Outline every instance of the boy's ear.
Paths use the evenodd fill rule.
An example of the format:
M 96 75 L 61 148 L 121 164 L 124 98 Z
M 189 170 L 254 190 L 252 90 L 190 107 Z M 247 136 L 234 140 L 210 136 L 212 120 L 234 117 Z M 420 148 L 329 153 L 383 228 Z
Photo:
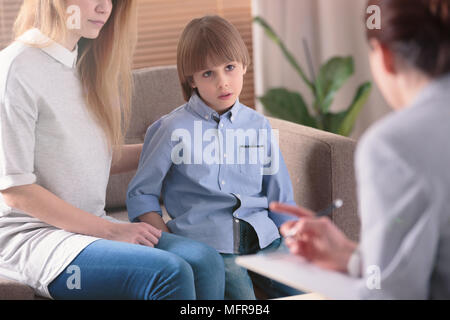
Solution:
M 189 83 L 192 88 L 196 88 L 196 85 L 192 76 L 189 80 Z
M 245 75 L 247 70 L 247 66 L 244 66 L 243 69 L 243 74 Z

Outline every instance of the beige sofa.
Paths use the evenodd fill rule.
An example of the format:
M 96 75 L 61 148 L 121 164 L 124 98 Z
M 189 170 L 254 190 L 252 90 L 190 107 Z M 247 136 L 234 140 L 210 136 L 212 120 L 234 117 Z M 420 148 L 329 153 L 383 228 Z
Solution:
M 333 213 L 332 219 L 352 240 L 358 240 L 359 230 L 359 221 L 356 213 L 357 209 L 353 163 L 353 156 L 356 142 L 350 139 L 277 119 L 269 118 L 273 128 L 278 129 L 280 134 L 280 146 L 291 177 L 294 189 L 296 202 L 301 205 L 316 210 L 326 207 L 333 199 L 340 198 L 344 200 L 344 206 Z M 134 71 L 135 89 L 133 100 L 133 110 L 130 127 L 127 134 L 127 143 L 142 143 L 147 127 L 153 122 L 176 107 L 184 103 L 175 66 L 142 69 Z M 107 213 L 119 219 L 127 220 L 125 204 L 125 198 L 127 186 L 135 172 L 111 176 L 107 192 Z M 16 282 L 0 278 L 0 299 L 39 299 L 30 287 Z

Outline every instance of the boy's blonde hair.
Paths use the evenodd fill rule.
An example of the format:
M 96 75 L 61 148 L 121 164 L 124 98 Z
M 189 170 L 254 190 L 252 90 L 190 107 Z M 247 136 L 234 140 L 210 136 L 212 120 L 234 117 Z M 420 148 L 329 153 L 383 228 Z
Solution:
M 244 67 L 248 67 L 250 63 L 250 58 L 248 50 L 244 42 L 237 29 L 225 19 L 218 16 L 204 16 L 204 17 L 192 20 L 185 28 L 180 38 L 177 50 L 177 65 L 179 78 L 185 99 L 187 102 L 195 91 L 191 86 L 194 73 L 208 68 L 207 63 L 209 62 L 214 65 L 218 65 L 232 61 L 236 61 L 242 63 Z
M 87 107 L 104 131 L 111 148 L 121 145 L 124 140 L 124 132 L 128 124 L 131 105 L 132 85 L 132 59 L 137 37 L 136 10 L 136 0 L 112 0 L 113 8 L 108 21 L 102 29 L 97 39 L 88 39 L 82 38 L 78 43 L 78 57 L 77 66 L 86 101 Z M 14 29 L 16 38 L 31 28 L 37 28 L 48 37 L 56 41 L 63 41 L 67 35 L 66 21 L 68 16 L 66 12 L 66 0 L 24 0 L 15 23 Z M 42 44 L 33 46 L 43 47 Z

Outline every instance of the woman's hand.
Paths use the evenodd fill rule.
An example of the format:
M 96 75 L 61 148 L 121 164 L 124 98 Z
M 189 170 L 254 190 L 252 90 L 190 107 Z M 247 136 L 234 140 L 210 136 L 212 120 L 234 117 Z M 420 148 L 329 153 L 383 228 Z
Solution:
M 109 240 L 113 240 L 143 245 L 147 246 L 152 247 L 156 246 L 161 236 L 162 231 L 148 224 L 143 222 L 137 223 L 112 223 L 111 227 L 108 233 L 107 238 Z
M 297 216 L 301 218 L 299 221 L 290 221 L 283 224 L 280 229 L 281 234 L 285 236 L 291 232 L 295 231 L 294 235 L 286 238 L 286 244 L 292 253 L 300 255 L 312 263 L 323 268 L 347 273 L 347 267 L 348 261 L 351 255 L 356 248 L 357 244 L 347 238 L 343 232 L 336 227 L 331 220 L 325 217 L 317 218 L 313 212 L 304 208 L 276 203 L 271 203 L 270 208 L 271 211 L 282 212 Z

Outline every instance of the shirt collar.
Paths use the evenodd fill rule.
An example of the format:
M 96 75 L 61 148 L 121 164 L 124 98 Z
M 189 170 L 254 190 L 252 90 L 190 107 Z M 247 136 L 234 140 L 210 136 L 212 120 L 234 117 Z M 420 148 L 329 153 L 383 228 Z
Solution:
M 22 42 L 33 45 L 45 44 L 49 43 L 50 44 L 40 49 L 45 52 L 53 58 L 64 65 L 70 68 L 75 68 L 77 60 L 78 54 L 78 43 L 74 50 L 70 51 L 66 48 L 60 44 L 52 40 L 46 36 L 37 28 L 34 28 L 27 31 L 17 39 Z
M 197 94 L 193 94 L 190 99 L 188 103 L 189 107 L 203 119 L 207 120 L 211 120 L 215 117 L 218 118 L 222 117 L 226 117 L 233 123 L 236 119 L 238 113 L 241 108 L 241 105 L 238 98 L 232 108 L 225 113 L 223 115 L 219 116 L 218 112 L 214 110 L 205 103 Z

